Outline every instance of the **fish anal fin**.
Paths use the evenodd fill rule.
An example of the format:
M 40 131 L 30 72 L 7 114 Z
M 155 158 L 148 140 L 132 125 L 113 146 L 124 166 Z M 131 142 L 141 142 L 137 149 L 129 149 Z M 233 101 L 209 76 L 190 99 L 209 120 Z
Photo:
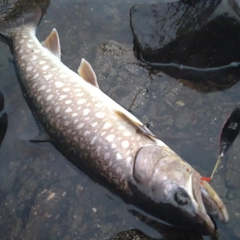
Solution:
M 137 133 L 142 134 L 146 136 L 152 140 L 156 139 L 156 136 L 143 124 L 135 121 L 128 116 L 123 112 L 116 110 L 115 113 L 121 118 L 126 121 L 135 128 Z
M 61 60 L 61 49 L 59 37 L 57 30 L 54 27 L 52 31 L 48 36 L 42 43 L 42 45 L 46 48 L 52 53 L 59 59 Z
M 82 59 L 80 65 L 78 69 L 78 74 L 86 81 L 95 86 L 99 88 L 98 81 L 97 83 L 97 78 L 93 69 L 89 62 L 84 59 Z

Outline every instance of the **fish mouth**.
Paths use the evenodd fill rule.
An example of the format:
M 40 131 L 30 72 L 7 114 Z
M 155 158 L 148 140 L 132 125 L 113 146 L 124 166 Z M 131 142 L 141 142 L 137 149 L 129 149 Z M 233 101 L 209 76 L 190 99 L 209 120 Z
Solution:
M 197 204 L 196 212 L 196 216 L 198 217 L 200 222 L 204 229 L 204 230 L 207 234 L 214 235 L 216 232 L 216 226 L 213 220 L 212 221 L 212 217 L 218 218 L 221 222 L 227 222 L 229 218 L 228 215 L 226 208 L 222 201 L 218 195 L 213 189 L 205 180 L 201 180 L 199 173 L 193 175 L 192 179 L 193 183 L 192 185 L 193 189 L 193 193 L 195 200 Z
M 202 180 L 201 183 L 201 189 L 200 189 L 202 197 L 207 213 L 213 217 L 215 217 L 219 219 L 220 221 L 225 223 L 228 222 L 229 218 L 227 210 L 224 204 L 218 195 L 210 185 L 204 180 Z

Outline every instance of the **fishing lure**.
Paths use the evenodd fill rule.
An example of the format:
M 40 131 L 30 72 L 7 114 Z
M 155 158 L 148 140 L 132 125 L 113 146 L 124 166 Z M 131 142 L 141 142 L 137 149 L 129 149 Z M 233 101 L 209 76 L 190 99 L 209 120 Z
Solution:
M 232 112 L 228 118 L 223 126 L 220 137 L 220 149 L 218 158 L 212 173 L 210 179 L 212 179 L 222 159 L 225 155 L 227 151 L 232 144 L 236 138 L 240 131 L 240 101 Z

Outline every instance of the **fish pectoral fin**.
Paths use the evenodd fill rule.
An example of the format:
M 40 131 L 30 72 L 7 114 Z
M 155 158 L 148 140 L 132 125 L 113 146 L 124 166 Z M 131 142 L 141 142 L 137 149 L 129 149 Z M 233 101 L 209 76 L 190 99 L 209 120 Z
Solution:
M 80 64 L 80 65 L 78 69 L 78 74 L 86 81 L 95 86 L 99 88 L 99 85 L 98 84 L 96 75 L 92 67 L 88 61 L 86 61 L 83 57 Z
M 46 48 L 52 53 L 60 60 L 61 60 L 61 49 L 59 37 L 57 30 L 54 27 L 52 31 L 48 36 L 42 43 L 42 45 Z
M 136 128 L 136 132 L 140 134 L 142 134 L 146 136 L 152 140 L 156 139 L 156 136 L 143 124 L 135 121 L 128 116 L 124 113 L 120 111 L 118 111 L 118 110 L 114 112 L 121 118 L 126 121 L 130 124 L 135 128 Z

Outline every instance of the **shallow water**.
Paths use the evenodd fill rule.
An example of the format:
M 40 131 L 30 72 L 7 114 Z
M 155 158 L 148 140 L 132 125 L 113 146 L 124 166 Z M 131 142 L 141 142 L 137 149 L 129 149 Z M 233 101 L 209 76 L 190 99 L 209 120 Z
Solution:
M 62 61 L 74 71 L 78 68 L 81 58 L 87 59 L 92 65 L 98 77 L 100 88 L 108 95 L 128 109 L 142 121 L 149 124 L 151 130 L 191 164 L 203 175 L 209 175 L 214 165 L 218 151 L 218 137 L 222 124 L 235 105 L 239 100 L 239 83 L 224 91 L 219 91 L 205 94 L 185 85 L 173 78 L 161 73 L 150 75 L 148 70 L 139 66 L 139 62 L 133 57 L 133 38 L 130 26 L 129 11 L 134 4 L 147 3 L 143 0 L 130 0 L 120 1 L 102 0 L 74 1 L 52 0 L 51 4 L 38 29 L 38 37 L 42 40 L 47 36 L 53 27 L 57 29 L 60 37 L 62 50 Z M 4 94 L 5 103 L 4 110 L 8 116 L 8 124 L 7 133 L 1 146 L 0 157 L 1 166 L 0 171 L 0 239 L 109 239 L 121 231 L 133 228 L 139 229 L 152 237 L 163 239 L 201 239 L 201 236 L 194 236 L 161 226 L 159 232 L 151 227 L 151 222 L 144 223 L 128 211 L 129 207 L 120 199 L 96 183 L 69 162 L 49 143 L 31 143 L 27 140 L 36 136 L 38 130 L 30 110 L 22 95 L 11 58 L 11 54 L 8 47 L 5 43 L 0 42 L 0 91 Z M 216 175 L 212 184 L 226 204 L 230 215 L 230 223 L 226 226 L 219 223 L 219 239 L 237 239 L 240 235 L 238 228 L 240 211 L 238 174 L 239 170 L 236 157 L 239 153 L 238 149 L 234 148 L 228 158 L 228 162 L 222 166 Z M 147 0 L 149 4 L 156 1 Z

